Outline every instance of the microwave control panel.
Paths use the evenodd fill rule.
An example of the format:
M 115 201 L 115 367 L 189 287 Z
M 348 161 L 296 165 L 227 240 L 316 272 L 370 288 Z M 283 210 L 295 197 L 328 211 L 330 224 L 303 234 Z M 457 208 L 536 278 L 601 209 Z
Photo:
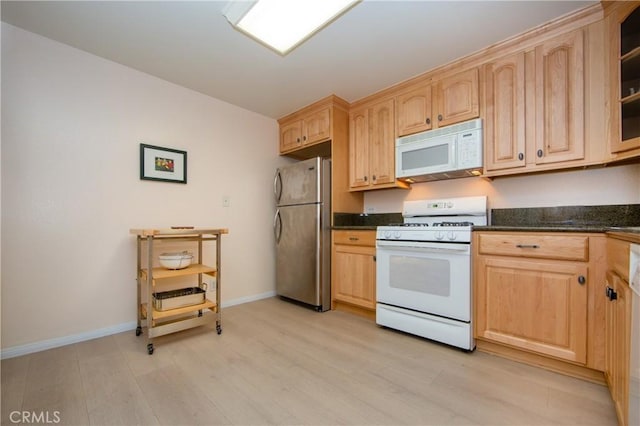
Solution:
M 476 168 L 482 166 L 482 130 L 480 129 L 460 133 L 458 136 L 457 146 L 458 150 L 458 169 L 464 169 Z

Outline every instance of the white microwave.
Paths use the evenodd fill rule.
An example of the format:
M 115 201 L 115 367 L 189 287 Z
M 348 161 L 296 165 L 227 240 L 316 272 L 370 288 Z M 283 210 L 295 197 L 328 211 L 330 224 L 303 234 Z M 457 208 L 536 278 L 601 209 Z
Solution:
M 396 178 L 410 182 L 420 182 L 472 176 L 479 176 L 482 172 L 482 119 L 477 119 L 396 139 Z

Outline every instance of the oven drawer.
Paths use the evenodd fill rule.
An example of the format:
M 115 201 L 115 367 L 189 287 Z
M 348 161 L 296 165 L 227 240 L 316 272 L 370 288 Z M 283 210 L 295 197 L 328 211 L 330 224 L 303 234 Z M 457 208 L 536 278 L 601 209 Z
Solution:
M 375 247 L 376 243 L 376 231 L 372 230 L 340 230 L 333 232 L 333 243 L 341 245 L 351 245 L 366 246 Z
M 520 257 L 583 261 L 588 261 L 588 236 L 580 236 L 561 234 L 556 234 L 514 233 L 490 233 L 478 233 L 478 253 L 486 255 L 516 256 Z

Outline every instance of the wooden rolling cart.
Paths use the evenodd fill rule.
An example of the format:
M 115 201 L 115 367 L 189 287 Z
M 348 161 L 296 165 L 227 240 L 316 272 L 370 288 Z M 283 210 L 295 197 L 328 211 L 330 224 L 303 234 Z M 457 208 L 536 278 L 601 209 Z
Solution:
M 130 233 L 137 236 L 137 321 L 136 336 L 140 336 L 142 332 L 142 321 L 146 320 L 148 339 L 147 350 L 149 355 L 154 353 L 153 338 L 175 332 L 206 324 L 213 319 L 211 314 L 204 315 L 203 311 L 209 310 L 214 313 L 217 333 L 221 334 L 222 330 L 221 321 L 220 277 L 221 261 L 221 236 L 228 233 L 228 229 L 198 228 L 172 228 L 170 229 L 131 229 Z M 190 304 L 167 309 L 159 309 L 154 302 L 154 296 L 157 286 L 157 280 L 180 277 L 197 276 L 198 282 L 196 289 L 206 289 L 202 279 L 204 275 L 215 278 L 215 302 L 204 297 L 202 303 Z M 197 242 L 197 252 L 194 256 L 194 263 L 183 269 L 167 269 L 163 267 L 153 267 L 154 255 L 154 244 L 161 240 L 167 240 L 173 242 Z M 215 242 L 215 266 L 210 266 L 203 263 L 203 242 Z M 143 263 L 143 247 L 146 242 L 146 259 Z M 147 289 L 146 296 L 143 301 L 142 291 L 145 285 Z

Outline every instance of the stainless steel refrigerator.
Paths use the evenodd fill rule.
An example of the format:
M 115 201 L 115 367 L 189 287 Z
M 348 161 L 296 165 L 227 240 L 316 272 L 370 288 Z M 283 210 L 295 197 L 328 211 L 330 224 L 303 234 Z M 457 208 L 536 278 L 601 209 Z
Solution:
M 274 191 L 277 207 L 273 224 L 276 243 L 276 292 L 279 296 L 306 304 L 320 311 L 330 310 L 330 238 L 331 160 L 318 157 L 277 168 L 274 180 Z

